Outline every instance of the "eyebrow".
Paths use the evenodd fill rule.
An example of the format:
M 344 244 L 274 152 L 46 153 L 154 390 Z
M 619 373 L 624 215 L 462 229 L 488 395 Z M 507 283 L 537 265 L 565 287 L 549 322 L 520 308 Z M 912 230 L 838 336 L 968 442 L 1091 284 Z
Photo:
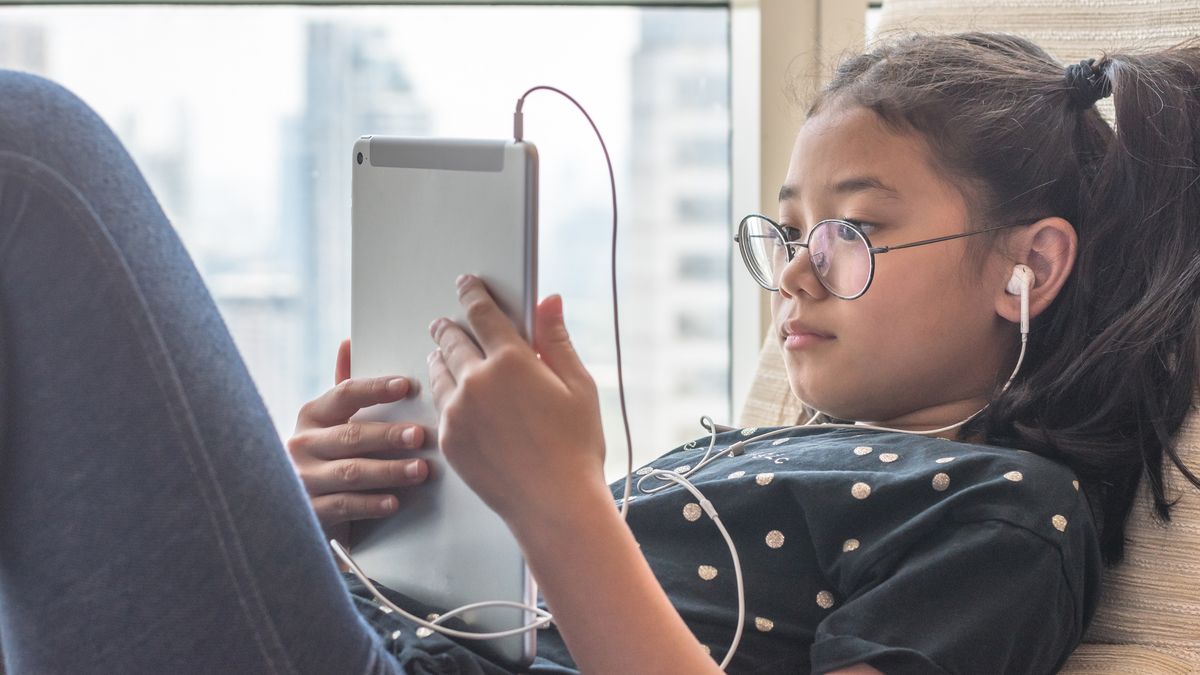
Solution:
M 891 199 L 900 199 L 899 191 L 887 185 L 875 176 L 855 176 L 843 180 L 834 185 L 831 191 L 837 195 L 841 195 L 873 190 L 885 193 L 883 197 Z M 779 191 L 779 201 L 782 202 L 791 200 L 799 196 L 799 189 L 792 185 L 784 184 Z

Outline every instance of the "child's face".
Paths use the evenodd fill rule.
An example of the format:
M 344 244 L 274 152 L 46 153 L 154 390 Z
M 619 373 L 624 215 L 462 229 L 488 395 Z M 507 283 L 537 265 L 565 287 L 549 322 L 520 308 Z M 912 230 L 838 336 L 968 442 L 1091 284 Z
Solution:
M 836 417 L 913 428 L 934 428 L 959 421 L 984 405 L 993 386 L 1007 377 L 1019 338 L 1017 328 L 995 312 L 996 291 L 1006 283 L 1005 263 L 999 254 L 989 254 L 983 269 L 974 269 L 965 257 L 969 239 L 956 239 L 876 255 L 874 279 L 864 296 L 848 301 L 830 295 L 813 273 L 807 251 L 802 249 L 781 274 L 779 293 L 772 293 L 772 312 L 792 390 L 801 400 Z M 926 159 L 928 150 L 918 137 L 893 134 L 869 109 L 828 110 L 808 120 L 797 135 L 783 194 L 793 193 L 780 202 L 780 223 L 800 230 L 802 238 L 821 219 L 834 218 L 871 223 L 864 229 L 873 246 L 894 245 L 968 231 L 965 202 L 956 189 L 935 175 Z M 833 186 L 850 178 L 872 176 L 896 192 L 873 189 L 834 193 Z M 788 343 L 784 338 L 788 322 L 798 322 L 831 338 Z

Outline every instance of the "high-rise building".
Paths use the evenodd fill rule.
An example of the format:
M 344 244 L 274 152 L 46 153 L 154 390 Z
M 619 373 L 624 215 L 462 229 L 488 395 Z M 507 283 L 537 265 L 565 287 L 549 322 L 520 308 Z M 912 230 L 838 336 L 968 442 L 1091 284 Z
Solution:
M 631 422 L 635 439 L 660 451 L 704 434 L 697 420 L 707 413 L 719 423 L 729 423 L 729 262 L 730 258 L 729 169 L 730 116 L 727 18 L 708 11 L 691 13 L 646 11 L 641 18 L 641 43 L 633 58 L 632 179 L 637 187 L 631 212 L 629 280 L 622 325 L 626 340 L 637 347 L 626 354 L 626 370 L 639 374 L 628 396 L 638 413 Z
M 36 25 L 9 24 L 0 26 L 0 67 L 8 69 L 25 71 L 43 74 L 48 70 L 46 28 Z
M 306 84 L 302 118 L 291 127 L 297 135 L 284 144 L 289 184 L 284 186 L 286 248 L 296 251 L 304 309 L 304 391 L 309 399 L 330 386 L 338 342 L 350 335 L 350 226 L 352 146 L 363 135 L 427 135 L 430 121 L 400 63 L 386 49 L 387 34 L 384 30 L 319 22 L 307 27 Z

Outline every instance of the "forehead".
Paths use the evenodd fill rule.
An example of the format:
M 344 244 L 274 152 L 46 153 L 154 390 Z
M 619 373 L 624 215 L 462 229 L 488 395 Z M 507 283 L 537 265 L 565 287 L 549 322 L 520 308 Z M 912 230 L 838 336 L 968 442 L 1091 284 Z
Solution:
M 888 128 L 876 114 L 864 108 L 854 107 L 846 110 L 828 109 L 808 119 L 797 134 L 781 196 L 789 201 L 830 199 L 851 194 L 897 203 L 917 203 L 931 199 L 946 199 L 948 191 L 958 195 L 932 170 L 928 146 L 918 135 L 898 133 Z M 893 189 L 889 191 L 871 185 L 871 180 Z M 848 182 L 858 189 L 846 189 Z

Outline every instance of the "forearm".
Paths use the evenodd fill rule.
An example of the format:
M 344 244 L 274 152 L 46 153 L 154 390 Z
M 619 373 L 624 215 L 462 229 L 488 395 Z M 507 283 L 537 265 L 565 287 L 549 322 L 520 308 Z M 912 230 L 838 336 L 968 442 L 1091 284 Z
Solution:
M 635 539 L 615 509 L 611 496 L 600 486 L 594 490 L 581 490 L 573 501 L 555 512 L 514 528 L 530 566 L 568 648 L 583 673 L 691 673 L 720 672 L 715 662 L 707 655 L 670 602 L 638 548 Z

